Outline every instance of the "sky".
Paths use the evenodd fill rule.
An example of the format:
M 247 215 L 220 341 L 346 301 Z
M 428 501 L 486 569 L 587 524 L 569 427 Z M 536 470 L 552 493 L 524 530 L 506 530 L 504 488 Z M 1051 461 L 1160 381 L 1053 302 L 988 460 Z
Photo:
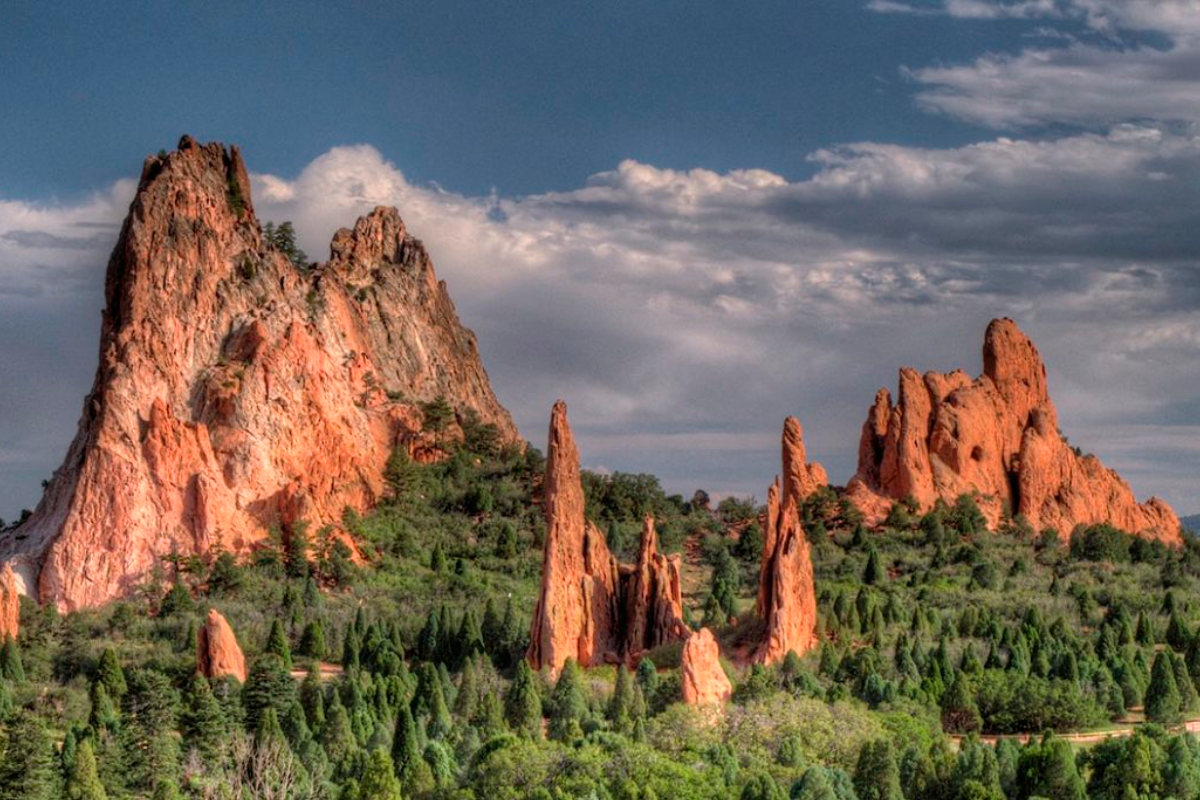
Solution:
M 527 438 L 542 448 L 552 401 L 567 399 L 586 468 L 657 473 L 670 491 L 762 496 L 778 466 L 781 420 L 794 413 L 805 426 L 809 453 L 841 484 L 853 474 L 861 425 L 879 386 L 895 387 L 898 367 L 979 372 L 983 330 L 992 317 L 1013 317 L 1041 348 L 1064 433 L 1126 477 L 1141 498 L 1156 493 L 1185 514 L 1200 509 L 1200 0 L 792 0 L 788 2 L 434 3 L 8 3 L 0 11 L 0 436 L 0 518 L 34 505 L 72 437 L 95 368 L 105 265 L 146 155 L 174 145 L 182 133 L 242 146 L 260 219 L 293 220 L 307 252 L 323 259 L 333 232 L 377 204 L 393 204 L 430 251 L 466 325 L 475 330 L 494 387 Z

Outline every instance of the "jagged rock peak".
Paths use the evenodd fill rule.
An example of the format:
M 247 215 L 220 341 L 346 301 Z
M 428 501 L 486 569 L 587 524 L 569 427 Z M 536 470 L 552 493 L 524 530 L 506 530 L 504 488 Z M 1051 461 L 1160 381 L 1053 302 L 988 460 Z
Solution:
M 20 597 L 16 577 L 10 564 L 3 564 L 0 568 L 0 646 L 8 638 L 17 638 L 19 632 L 20 614 Z
M 858 472 L 848 487 L 848 495 L 874 523 L 883 519 L 894 501 L 910 496 L 925 510 L 940 500 L 951 504 L 962 494 L 977 493 L 980 507 L 995 526 L 1006 509 L 1024 516 L 1035 529 L 1053 528 L 1065 539 L 1077 525 L 1108 522 L 1131 532 L 1177 545 L 1181 542 L 1178 520 L 1171 508 L 1156 498 L 1139 504 L 1127 483 L 1092 456 L 1075 452 L 1058 430 L 1058 413 L 1049 395 L 1046 368 L 1036 347 L 1011 319 L 995 319 L 986 327 L 983 350 L 983 374 L 973 380 L 960 370 L 946 374 L 930 372 L 922 376 L 907 367 L 900 371 L 898 400 L 894 406 L 886 389 L 879 390 L 861 432 Z
M 687 628 L 682 622 L 680 559 L 658 553 L 653 520 L 645 520 L 637 565 L 621 565 L 609 550 L 603 534 L 585 517 L 585 503 L 580 474 L 579 455 L 568 421 L 566 404 L 560 400 L 553 407 L 548 439 L 544 499 L 547 526 L 540 593 L 534 612 L 527 659 L 535 669 L 545 668 L 556 676 L 569 658 L 584 666 L 637 661 L 645 650 L 683 638 Z
M 246 661 L 242 650 L 231 628 L 225 618 L 216 609 L 210 609 L 204 624 L 200 629 L 197 636 L 197 672 L 210 679 L 225 677 L 235 677 L 241 684 L 245 682 L 247 675 Z
M 782 438 L 783 482 L 778 480 L 769 488 L 757 610 L 765 625 L 763 637 L 754 654 L 755 661 L 768 664 L 781 660 L 790 650 L 802 655 L 817 643 L 817 610 L 814 578 L 809 544 L 800 519 L 801 505 L 807 497 L 827 483 L 824 470 L 819 465 L 807 463 L 800 423 L 792 416 L 785 421 Z
M 718 705 L 732 696 L 732 685 L 720 663 L 719 644 L 709 628 L 702 628 L 689 636 L 684 643 L 681 656 L 680 675 L 683 701 L 690 705 Z
M 423 430 L 423 403 L 444 397 L 458 414 L 458 423 L 494 425 L 500 444 L 520 446 L 520 435 L 490 387 L 473 334 L 461 325 L 444 283 L 438 281 L 425 249 L 409 234 L 395 209 L 378 208 L 335 237 L 328 264 L 294 264 L 266 238 L 256 218 L 245 164 L 237 148 L 183 138 L 176 152 L 150 156 L 108 266 L 98 368 L 72 445 L 30 521 L 0 540 L 0 562 L 11 562 L 22 586 L 66 610 L 95 605 L 129 592 L 168 554 L 205 556 L 215 547 L 245 554 L 276 523 L 339 524 L 346 506 L 365 512 L 383 496 L 385 462 L 398 446 L 420 461 L 439 458 L 439 438 Z

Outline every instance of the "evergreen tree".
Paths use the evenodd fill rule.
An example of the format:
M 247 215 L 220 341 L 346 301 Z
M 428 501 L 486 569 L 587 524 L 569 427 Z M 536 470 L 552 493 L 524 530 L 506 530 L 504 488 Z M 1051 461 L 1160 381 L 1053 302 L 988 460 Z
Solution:
M 85 739 L 78 746 L 73 760 L 67 773 L 66 787 L 66 797 L 70 800 L 107 800 L 108 795 L 99 777 L 94 749 L 89 739 Z
M 320 732 L 320 743 L 331 764 L 338 767 L 348 762 L 358 749 L 358 743 L 353 730 L 348 712 L 340 700 L 336 691 L 331 694 L 331 700 L 326 712 L 326 721 Z
M 571 742 L 583 737 L 582 725 L 587 714 L 587 703 L 582 691 L 580 670 L 574 659 L 568 659 L 563 667 L 551 697 L 551 711 L 549 719 L 549 736 L 557 741 Z
M 890 741 L 886 740 L 865 743 L 861 749 L 854 775 L 854 787 L 859 800 L 905 800 L 900 785 L 899 771 L 895 761 Z
M 222 756 L 225 744 L 226 724 L 224 711 L 212 691 L 208 681 L 203 675 L 195 674 L 192 678 L 181 710 L 180 721 L 180 728 L 185 746 L 190 750 L 196 750 L 208 764 L 215 764 Z
M 286 671 L 290 672 L 293 668 L 293 662 L 287 635 L 281 622 L 277 617 L 272 623 L 267 643 L 265 649 L 265 653 L 273 654 L 279 657 Z
M 740 795 L 740 800 L 787 800 L 783 791 L 769 773 L 763 772 L 752 777 L 744 786 Z
M 1183 657 L 1173 653 L 1168 653 L 1171 659 L 1173 675 L 1180 697 L 1180 709 L 1183 714 L 1188 714 L 1200 708 L 1200 699 L 1188 673 Z
M 0 800 L 58 800 L 61 790 L 53 744 L 40 718 L 31 711 L 19 711 L 8 727 L 7 734 L 8 741 L 0 767 Z
M 816 766 L 806 770 L 798 781 L 792 785 L 789 795 L 789 800 L 840 800 L 827 775 L 827 771 L 824 767 Z
M 659 685 L 659 677 L 655 663 L 648 657 L 644 657 L 639 661 L 636 671 L 637 682 L 647 703 L 652 702 L 657 693 Z
M 109 697 L 117 703 L 127 693 L 127 684 L 124 672 L 113 648 L 107 646 L 102 654 L 98 668 L 97 681 L 104 685 Z
M 867 554 L 867 559 L 862 578 L 862 582 L 867 585 L 879 585 L 885 582 L 886 576 L 879 554 L 874 546 L 869 546 Z
M 257 730 L 262 716 L 268 708 L 274 709 L 277 720 L 290 706 L 295 696 L 295 686 L 288 669 L 279 655 L 275 653 L 265 653 L 254 662 L 244 688 L 242 698 L 245 715 L 245 724 L 247 729 L 253 731 Z
M 510 728 L 518 735 L 534 739 L 541 739 L 542 707 L 533 672 L 528 663 L 523 660 L 518 662 L 516 674 L 508 689 L 505 700 L 505 716 Z
M 1086 800 L 1087 794 L 1084 783 L 1078 771 L 1071 743 L 1047 733 L 1040 743 L 1029 745 L 1020 755 L 1017 767 L 1016 792 L 1019 798 L 1045 797 L 1066 800 Z
M 317 620 L 308 623 L 303 630 L 297 650 L 298 654 L 304 657 L 319 660 L 323 659 L 327 653 L 327 648 L 323 625 Z
M 402 706 L 399 712 L 393 737 L 392 758 L 396 774 L 407 794 L 417 794 L 430 790 L 435 786 L 432 772 L 423 757 L 420 732 L 409 709 Z
M 3 644 L 0 648 L 0 677 L 14 683 L 23 683 L 26 679 L 20 647 L 15 637 L 5 635 Z
M 89 719 L 89 724 L 94 730 L 98 731 L 106 729 L 115 731 L 119 722 L 119 711 L 111 699 L 103 683 L 98 681 L 92 685 L 90 693 L 91 707 Z
M 402 800 L 400 782 L 395 773 L 393 760 L 385 749 L 377 749 L 371 752 L 362 780 L 358 795 L 361 800 Z
M 967 678 L 960 670 L 955 675 L 950 687 L 942 699 L 941 705 L 943 726 L 948 733 L 964 733 L 981 730 L 982 720 Z
M 1146 691 L 1145 700 L 1145 711 L 1147 720 L 1162 723 L 1174 723 L 1180 719 L 1182 708 L 1181 698 L 1176 681 L 1171 657 L 1165 652 L 1160 652 L 1156 655 L 1153 665 L 1150 683 Z

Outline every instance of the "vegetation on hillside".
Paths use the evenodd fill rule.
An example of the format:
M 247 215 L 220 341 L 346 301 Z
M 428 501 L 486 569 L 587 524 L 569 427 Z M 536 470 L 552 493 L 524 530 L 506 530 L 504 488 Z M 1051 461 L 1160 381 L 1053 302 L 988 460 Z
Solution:
M 0 799 L 94 798 L 566 799 L 892 800 L 1200 797 L 1200 746 L 1177 725 L 1200 712 L 1199 545 L 1174 551 L 1103 526 L 1076 531 L 1067 547 L 1014 519 L 989 533 L 971 497 L 924 515 L 899 502 L 881 531 L 865 529 L 856 510 L 828 491 L 812 496 L 803 508 L 819 593 L 821 646 L 770 668 L 726 664 L 736 686 L 733 701 L 718 714 L 681 705 L 676 646 L 656 650 L 634 670 L 569 666 L 555 682 L 531 671 L 522 658 L 539 579 L 544 528 L 539 497 L 543 463 L 537 450 L 501 449 L 484 425 L 460 419 L 465 438 L 439 463 L 420 466 L 398 452 L 388 465 L 389 500 L 365 518 L 347 511 L 342 524 L 362 549 L 359 559 L 331 528 L 282 530 L 252 558 L 170 559 L 132 599 L 69 615 L 25 603 L 20 640 L 0 647 Z M 731 498 L 710 509 L 707 496 L 667 496 L 653 476 L 585 474 L 588 512 L 624 560 L 633 557 L 643 515 L 654 515 L 665 551 L 687 553 L 686 571 L 704 576 L 686 611 L 690 621 L 714 627 L 728 655 L 757 636 L 753 607 L 762 537 L 755 504 Z M 194 675 L 196 631 L 209 607 L 220 609 L 235 630 L 251 665 L 246 685 Z M 1110 727 L 1126 734 L 1085 749 L 1071 744 L 1068 732 Z

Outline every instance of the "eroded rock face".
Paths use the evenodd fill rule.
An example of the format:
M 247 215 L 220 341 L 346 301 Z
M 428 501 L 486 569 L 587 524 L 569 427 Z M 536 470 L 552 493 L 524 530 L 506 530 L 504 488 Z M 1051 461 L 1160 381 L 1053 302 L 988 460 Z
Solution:
M 205 623 L 200 629 L 197 639 L 197 671 L 210 679 L 231 676 L 244 683 L 247 676 L 245 657 L 230 626 L 220 613 L 213 609 L 208 613 Z
M 404 445 L 417 460 L 437 458 L 437 442 L 422 431 L 420 403 L 443 396 L 462 414 L 473 411 L 483 423 L 495 425 L 503 443 L 517 443 L 518 431 L 491 391 L 472 333 L 462 326 L 422 244 L 409 234 L 395 209 L 380 207 L 334 236 L 329 262 L 300 270 L 265 241 L 250 199 L 250 187 L 239 151 L 184 138 L 176 152 L 146 160 L 138 191 L 109 264 L 97 373 L 73 443 L 32 518 L 0 544 L 0 561 L 12 562 L 27 589 L 67 610 L 98 604 L 130 591 L 167 554 L 203 555 L 218 547 L 242 554 L 264 538 L 271 522 L 288 528 L 300 515 L 315 527 L 339 522 L 345 506 L 365 511 L 385 493 L 384 466 L 393 448 Z
M 540 594 L 534 613 L 527 659 L 535 669 L 547 668 L 555 676 L 569 658 L 585 666 L 636 660 L 645 649 L 682 638 L 687 632 L 683 624 L 679 560 L 659 554 L 652 519 L 645 522 L 637 566 L 621 565 L 608 549 L 604 536 L 585 516 L 585 502 L 580 475 L 579 456 L 568 421 L 566 404 L 560 400 L 553 407 L 548 440 L 544 498 L 547 527 Z
M 625 630 L 621 651 L 626 660 L 639 660 L 643 652 L 684 637 L 687 632 L 683 619 L 681 584 L 681 560 L 678 555 L 666 556 L 658 552 L 658 541 L 653 519 L 647 515 L 644 522 L 640 543 L 638 560 L 631 570 L 623 570 L 622 583 Z
M 765 623 L 764 638 L 753 655 L 759 663 L 769 664 L 783 659 L 790 650 L 802 655 L 817 643 L 817 607 L 814 578 L 809 545 L 800 520 L 801 505 L 808 496 L 827 483 L 824 469 L 818 464 L 807 464 L 802 429 L 795 417 L 789 417 L 785 422 L 782 440 L 782 478 L 769 488 L 757 611 Z
M 894 501 L 911 495 L 924 510 L 941 500 L 951 504 L 963 493 L 978 492 L 980 508 L 995 525 L 1006 507 L 1025 516 L 1036 529 L 1054 528 L 1065 538 L 1076 525 L 1109 522 L 1133 533 L 1179 545 L 1179 522 L 1171 508 L 1157 498 L 1140 505 L 1127 484 L 1093 456 L 1077 455 L 1058 432 L 1056 410 L 1049 396 L 1045 368 L 1037 349 L 1011 319 L 997 319 L 988 325 L 983 350 L 984 374 L 973 380 L 963 372 L 919 374 L 908 367 L 900 371 L 898 400 L 894 405 L 886 389 L 880 390 L 868 414 L 860 442 L 858 471 L 848 488 L 848 495 L 873 521 L 881 520 Z
M 20 596 L 16 577 L 10 565 L 5 564 L 0 567 L 0 645 L 8 638 L 17 638 L 19 632 L 20 612 Z
M 732 694 L 732 684 L 720 664 L 718 643 L 709 628 L 703 628 L 687 637 L 683 645 L 680 670 L 683 701 L 690 705 L 715 705 L 729 699 Z

